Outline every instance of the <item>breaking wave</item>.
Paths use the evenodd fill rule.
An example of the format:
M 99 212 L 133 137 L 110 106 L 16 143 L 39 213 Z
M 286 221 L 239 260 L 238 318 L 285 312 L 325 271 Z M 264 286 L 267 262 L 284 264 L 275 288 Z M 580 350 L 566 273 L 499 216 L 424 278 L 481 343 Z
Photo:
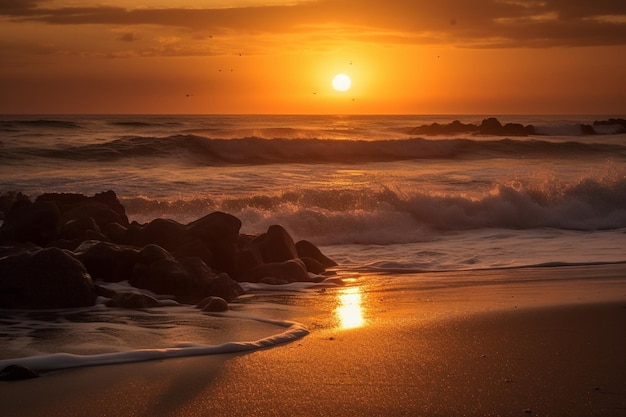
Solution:
M 383 186 L 377 189 L 322 190 L 311 188 L 278 192 L 274 195 L 234 196 L 227 197 L 211 196 L 186 200 L 167 201 L 145 197 L 124 198 L 123 202 L 130 216 L 144 222 L 156 217 L 163 216 L 189 222 L 210 210 L 219 210 L 231 213 L 241 218 L 249 233 L 263 232 L 270 224 L 283 224 L 298 237 L 314 239 L 321 244 L 347 244 L 352 243 L 385 244 L 415 242 L 436 231 L 456 231 L 489 228 L 524 229 L 550 228 L 587 231 L 626 228 L 626 177 L 617 173 L 614 177 L 596 178 L 587 177 L 573 184 L 563 184 L 555 180 L 501 183 L 488 192 L 477 195 L 421 191 L 402 191 Z

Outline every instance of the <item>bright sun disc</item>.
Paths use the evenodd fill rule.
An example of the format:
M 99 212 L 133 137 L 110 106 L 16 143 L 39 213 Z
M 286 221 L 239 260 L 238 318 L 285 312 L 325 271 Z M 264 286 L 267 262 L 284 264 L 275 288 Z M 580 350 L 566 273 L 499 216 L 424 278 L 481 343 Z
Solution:
M 341 92 L 346 91 L 350 88 L 351 84 L 351 80 L 347 75 L 343 74 L 338 74 L 333 78 L 332 83 L 332 85 L 334 89 Z

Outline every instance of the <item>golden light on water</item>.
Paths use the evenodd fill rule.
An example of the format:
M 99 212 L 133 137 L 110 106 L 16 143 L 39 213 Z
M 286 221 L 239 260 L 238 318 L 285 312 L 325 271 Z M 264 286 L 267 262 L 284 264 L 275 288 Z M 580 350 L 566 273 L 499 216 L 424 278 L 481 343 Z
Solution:
M 363 312 L 361 287 L 349 287 L 341 289 L 338 293 L 338 305 L 335 312 L 339 319 L 341 328 L 346 329 L 354 328 L 362 326 L 365 322 Z

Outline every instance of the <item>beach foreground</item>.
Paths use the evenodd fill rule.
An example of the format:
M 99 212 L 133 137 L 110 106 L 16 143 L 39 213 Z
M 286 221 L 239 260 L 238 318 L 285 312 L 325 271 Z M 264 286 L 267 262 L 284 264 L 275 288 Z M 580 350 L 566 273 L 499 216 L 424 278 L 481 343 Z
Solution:
M 626 272 L 623 264 L 602 266 L 549 268 L 431 274 L 414 277 L 396 277 L 390 282 L 379 276 L 361 277 L 345 287 L 295 294 L 263 293 L 245 302 L 281 302 L 291 307 L 280 311 L 284 319 L 302 322 L 312 331 L 308 336 L 288 344 L 247 354 L 217 355 L 60 371 L 27 381 L 0 383 L 0 403 L 5 416 L 237 416 L 626 416 Z

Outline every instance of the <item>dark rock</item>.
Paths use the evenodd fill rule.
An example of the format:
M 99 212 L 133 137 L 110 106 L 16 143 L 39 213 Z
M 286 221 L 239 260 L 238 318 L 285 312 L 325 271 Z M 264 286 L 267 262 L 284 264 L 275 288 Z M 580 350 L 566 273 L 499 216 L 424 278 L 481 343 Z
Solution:
M 160 305 L 159 301 L 155 298 L 146 294 L 134 292 L 122 292 L 114 295 L 111 300 L 106 303 L 106 306 L 130 309 L 138 309 L 158 307 Z
M 258 248 L 264 262 L 267 263 L 271 263 L 282 262 L 298 258 L 298 253 L 294 241 L 286 230 L 281 225 L 273 225 L 268 228 L 267 232 L 261 235 L 251 243 Z
M 203 262 L 200 258 L 194 257 L 179 259 L 174 258 L 171 254 L 156 245 L 148 245 L 139 252 L 137 262 L 133 270 L 130 281 L 133 286 L 150 290 L 158 294 L 174 295 L 177 300 L 186 303 L 195 303 L 199 300 L 210 295 L 220 296 L 228 301 L 243 293 L 241 286 L 224 273 L 217 274 Z
M 53 203 L 57 206 L 61 214 L 61 221 L 64 223 L 69 220 L 86 216 L 93 218 L 100 228 L 104 228 L 107 224 L 115 222 L 125 226 L 128 225 L 128 219 L 125 213 L 125 209 L 113 191 L 108 191 L 89 197 L 81 194 L 65 193 L 45 193 L 36 198 L 36 202 L 40 202 L 44 201 Z
M 233 278 L 238 279 L 242 274 L 251 269 L 263 264 L 263 260 L 258 248 L 254 246 L 250 246 L 235 253 L 235 260 L 236 270 L 234 273 Z
M 43 248 L 31 242 L 20 243 L 16 242 L 12 242 L 0 246 L 0 259 L 2 258 L 19 255 L 26 253 L 33 253 Z
M 581 124 L 581 133 L 584 135 L 597 135 L 597 133 L 593 127 L 593 126 L 586 124 Z
M 149 245 L 142 249 L 139 253 L 137 261 L 131 275 L 130 284 L 136 287 L 150 290 L 157 294 L 178 295 L 193 293 L 194 289 L 188 273 L 182 265 L 172 256 L 166 251 L 156 245 Z
M 85 241 L 75 251 L 75 255 L 83 264 L 93 279 L 108 282 L 116 282 L 130 280 L 131 275 L 138 258 L 139 251 L 135 248 L 102 241 Z
M 113 222 L 108 224 L 103 228 L 101 229 L 104 235 L 113 242 L 118 243 L 123 243 L 125 240 L 127 232 L 127 228 L 118 223 Z
M 452 135 L 468 133 L 477 133 L 485 135 L 512 136 L 520 136 L 535 135 L 535 129 L 532 125 L 525 126 L 515 123 L 508 123 L 503 126 L 498 119 L 491 117 L 483 120 L 480 125 L 462 123 L 456 120 L 449 124 L 442 125 L 434 122 L 430 125 L 424 125 L 413 128 L 408 132 L 411 134 L 436 135 L 441 135 L 445 134 Z
M 488 118 L 483 120 L 479 128 L 478 133 L 486 135 L 499 135 L 502 129 L 502 125 L 498 119 L 494 118 Z
M 152 221 L 141 228 L 139 233 L 137 245 L 142 247 L 149 244 L 155 244 L 171 252 L 188 239 L 185 226 L 173 220 L 157 218 Z
M 456 120 L 451 123 L 446 125 L 442 125 L 438 123 L 433 123 L 429 125 L 424 125 L 413 128 L 407 133 L 415 135 L 440 135 L 447 134 L 451 135 L 476 132 L 478 130 L 478 126 L 471 124 L 465 124 L 457 120 Z
M 62 239 L 85 239 L 90 231 L 100 234 L 100 228 L 92 217 L 82 216 L 68 221 L 64 224 L 61 227 L 59 234 Z
M 10 365 L 0 370 L 0 380 L 7 381 L 14 381 L 30 379 L 36 378 L 40 376 L 38 373 L 31 369 L 20 365 Z
M 89 306 L 94 304 L 96 295 L 94 286 L 91 278 L 82 264 L 68 251 L 56 248 L 49 248 L 7 257 L 0 259 L 0 308 L 39 309 L 67 308 Z
M 15 204 L 6 216 L 4 222 L 0 228 L 0 241 L 32 242 L 40 246 L 45 246 L 52 241 L 58 238 L 59 209 L 52 203 L 48 202 L 39 202 L 21 201 Z
M 535 134 L 534 127 L 530 125 L 526 126 L 518 123 L 508 123 L 503 126 L 500 135 L 513 136 L 526 136 Z
M 209 268 L 201 259 L 194 257 L 190 257 L 179 260 L 182 266 L 186 269 L 195 288 L 194 292 L 189 294 L 180 294 L 179 300 L 189 303 L 194 303 L 200 298 L 208 296 L 217 296 L 229 301 L 243 294 L 243 290 L 237 282 L 231 279 L 229 275 L 225 273 L 216 273 Z
M 193 239 L 182 244 L 176 248 L 176 250 L 172 252 L 172 255 L 178 259 L 181 259 L 189 257 L 195 257 L 199 258 L 208 265 L 210 265 L 213 258 L 213 254 L 203 242 L 198 239 Z
M 303 258 L 308 257 L 317 260 L 323 267 L 327 268 L 337 266 L 337 263 L 323 254 L 317 246 L 310 242 L 306 240 L 301 240 L 295 244 L 297 252 L 299 257 Z
M 206 312 L 220 312 L 228 310 L 228 303 L 223 298 L 219 297 L 209 296 L 204 299 L 197 304 L 197 308 L 198 308 Z
M 288 284 L 291 282 L 284 280 L 279 279 L 272 277 L 264 277 L 258 282 L 260 283 L 268 285 L 283 285 Z
M 613 134 L 621 134 L 626 133 L 626 119 L 620 118 L 617 119 L 613 118 L 609 118 L 611 119 L 600 121 L 594 121 L 593 125 L 596 126 L 614 126 L 619 127 L 614 131 L 611 133 Z
M 236 268 L 234 257 L 238 249 L 237 244 L 239 237 L 239 231 L 241 227 L 241 221 L 237 218 L 229 214 L 221 212 L 214 212 L 186 225 L 189 235 L 202 241 L 211 252 L 213 256 L 209 265 L 216 270 L 228 273 L 231 275 L 235 272 Z
M 9 212 L 15 204 L 22 204 L 30 202 L 30 199 L 24 194 L 20 192 L 8 191 L 0 194 L 0 219 L 4 219 Z
M 320 274 L 324 272 L 325 268 L 320 262 L 315 259 L 307 257 L 300 257 L 299 259 L 303 262 L 307 271 L 313 274 Z
M 267 278 L 272 278 L 286 282 L 308 282 L 313 281 L 309 276 L 304 263 L 298 259 L 294 259 L 284 262 L 266 263 L 258 266 L 247 271 L 239 277 L 239 280 L 243 282 L 260 282 Z
M 108 298 L 112 298 L 116 296 L 117 292 L 114 290 L 96 283 L 94 285 L 97 296 Z

